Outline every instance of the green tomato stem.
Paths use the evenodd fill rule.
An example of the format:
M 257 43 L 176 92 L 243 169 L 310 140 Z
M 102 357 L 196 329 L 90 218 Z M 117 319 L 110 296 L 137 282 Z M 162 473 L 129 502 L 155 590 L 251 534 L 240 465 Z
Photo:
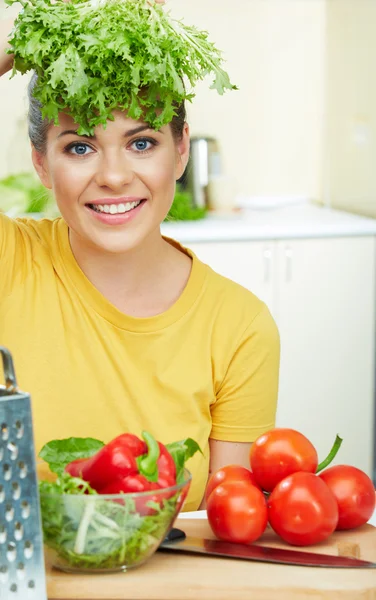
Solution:
M 337 454 L 340 448 L 343 441 L 343 439 L 337 434 L 335 441 L 328 455 L 318 466 L 316 470 L 316 474 L 317 474 L 327 467 L 333 460 Z

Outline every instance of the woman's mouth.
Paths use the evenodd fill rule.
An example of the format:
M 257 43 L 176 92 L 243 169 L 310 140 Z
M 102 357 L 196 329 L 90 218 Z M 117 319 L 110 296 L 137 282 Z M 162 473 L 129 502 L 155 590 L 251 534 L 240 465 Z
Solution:
M 123 214 L 132 210 L 138 206 L 143 200 L 136 200 L 138 201 L 115 204 L 88 204 L 87 206 L 96 212 L 101 213 L 112 214 L 110 215 L 119 214 Z
M 98 221 L 98 220 L 107 225 L 121 225 L 130 221 L 136 217 L 146 202 L 146 199 L 136 199 L 136 200 L 113 203 L 89 203 L 85 205 L 90 214 Z

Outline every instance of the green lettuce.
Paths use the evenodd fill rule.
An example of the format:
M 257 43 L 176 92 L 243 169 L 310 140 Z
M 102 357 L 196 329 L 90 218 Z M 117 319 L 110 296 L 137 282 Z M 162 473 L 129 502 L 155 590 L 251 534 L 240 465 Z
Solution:
M 148 0 L 72 0 L 68 2 L 58 0 L 5 0 L 9 6 L 19 2 L 23 8 L 15 22 L 15 26 L 10 38 L 10 51 L 15 57 L 13 73 L 35 70 L 40 78 L 33 94 L 43 105 L 43 116 L 57 124 L 59 111 L 66 109 L 79 126 L 78 134 L 92 135 L 95 127 L 113 118 L 113 109 L 127 110 L 131 118 L 145 120 L 154 130 L 171 121 L 179 104 L 194 97 L 192 90 L 196 83 L 209 75 L 213 76 L 212 88 L 222 94 L 227 90 L 236 89 L 222 67 L 223 59 L 221 53 L 208 38 L 208 33 L 173 19 L 162 6 Z

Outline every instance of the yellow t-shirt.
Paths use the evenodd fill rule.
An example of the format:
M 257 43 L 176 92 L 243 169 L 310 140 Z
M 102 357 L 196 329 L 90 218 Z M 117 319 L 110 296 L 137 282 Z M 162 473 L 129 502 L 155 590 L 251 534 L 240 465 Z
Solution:
M 149 318 L 134 318 L 120 312 L 91 284 L 79 267 L 70 248 L 67 224 L 60 218 L 53 220 L 11 220 L 0 214 L 0 345 L 8 347 L 13 356 L 19 388 L 31 394 L 36 452 L 51 439 L 71 437 L 94 437 L 106 443 L 122 432 L 129 431 L 139 435 L 145 429 L 165 443 L 189 437 L 194 438 L 201 446 L 204 456 L 197 455 L 188 462 L 193 479 L 185 510 L 196 510 L 202 499 L 208 475 L 209 453 L 208 439 L 251 443 L 262 433 L 274 426 L 277 396 L 279 364 L 279 335 L 274 321 L 265 305 L 248 290 L 216 273 L 188 250 L 182 249 L 193 258 L 191 274 L 183 293 L 173 306 L 164 313 Z

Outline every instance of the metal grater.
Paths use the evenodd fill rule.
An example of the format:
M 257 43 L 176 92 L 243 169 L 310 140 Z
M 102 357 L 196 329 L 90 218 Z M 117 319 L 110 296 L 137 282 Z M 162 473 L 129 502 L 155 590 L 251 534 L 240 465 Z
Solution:
M 31 410 L 31 399 L 29 394 L 18 390 L 11 353 L 5 348 L 0 346 L 0 352 L 3 362 L 6 386 L 0 386 L 0 600 L 47 600 L 40 511 Z

